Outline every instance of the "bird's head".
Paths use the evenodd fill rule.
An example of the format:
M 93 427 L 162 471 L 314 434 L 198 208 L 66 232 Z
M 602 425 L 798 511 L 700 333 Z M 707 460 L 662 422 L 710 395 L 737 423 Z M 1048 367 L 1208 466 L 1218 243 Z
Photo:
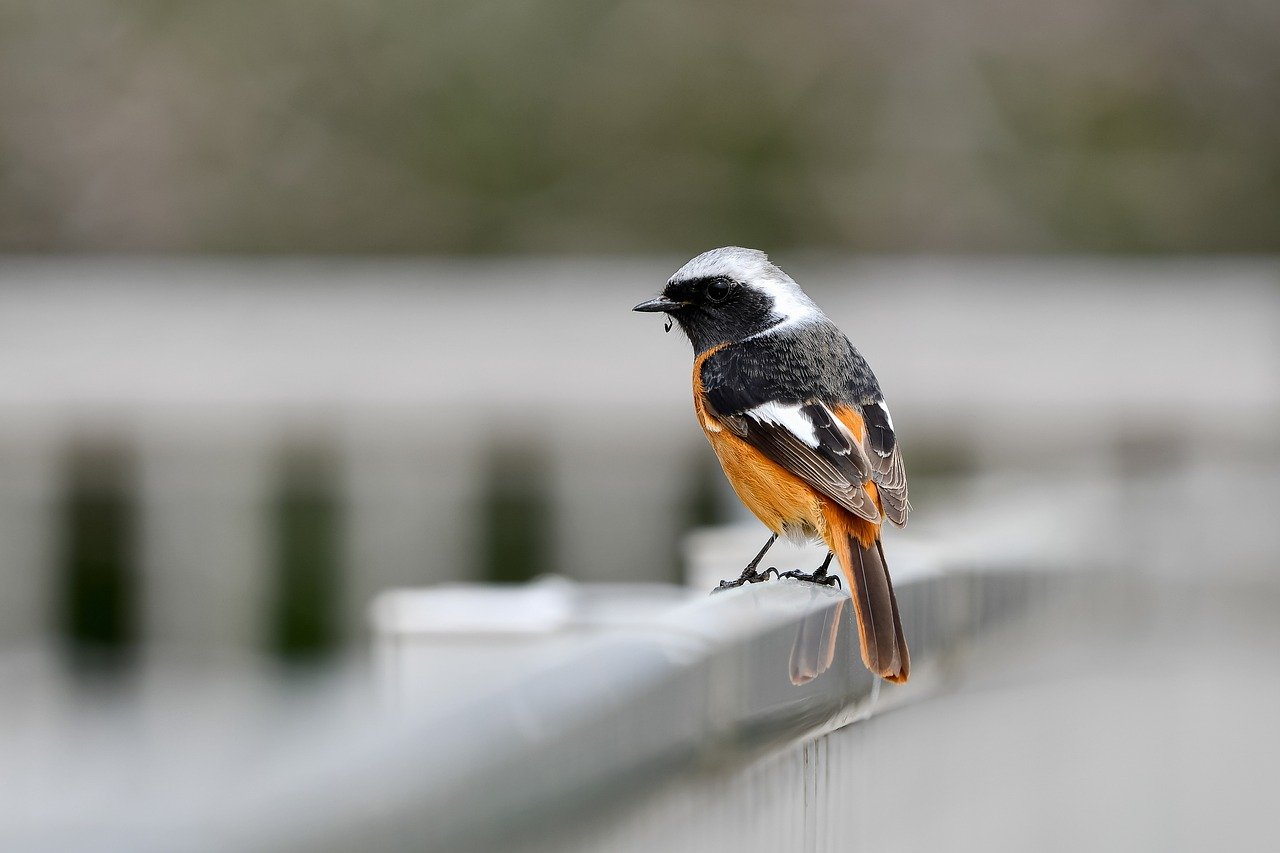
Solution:
M 789 276 L 771 262 L 763 251 L 738 247 L 723 247 L 706 252 L 689 261 L 670 278 L 660 296 L 635 306 L 634 311 L 666 313 L 688 336 L 697 354 L 720 344 L 738 341 L 788 323 L 801 323 L 824 316 Z

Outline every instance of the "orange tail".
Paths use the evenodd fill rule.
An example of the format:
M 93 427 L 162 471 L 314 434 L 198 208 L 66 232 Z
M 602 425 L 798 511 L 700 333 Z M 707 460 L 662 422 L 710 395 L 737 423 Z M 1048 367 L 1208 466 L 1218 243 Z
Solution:
M 881 545 L 878 529 L 836 507 L 829 506 L 825 511 L 828 528 L 827 543 L 838 559 L 849 587 L 855 607 L 862 659 L 870 671 L 891 682 L 906 682 L 909 675 L 910 657 L 898 612 L 898 608 Z

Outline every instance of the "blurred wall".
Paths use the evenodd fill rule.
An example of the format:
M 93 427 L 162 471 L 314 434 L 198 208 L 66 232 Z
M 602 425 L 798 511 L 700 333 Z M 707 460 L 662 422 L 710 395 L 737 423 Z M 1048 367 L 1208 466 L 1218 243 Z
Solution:
M 547 570 L 586 580 L 676 580 L 678 535 L 693 525 L 745 515 L 725 487 L 690 411 L 688 343 L 656 318 L 629 313 L 684 259 L 673 257 L 628 260 L 384 261 L 8 260 L 0 268 L 0 527 L 0 645 L 61 637 L 81 646 L 126 649 L 143 640 L 307 658 L 329 654 L 362 636 L 365 606 L 381 588 L 461 579 L 516 580 Z M 861 260 L 779 257 L 862 348 L 880 375 L 904 444 L 916 511 L 907 535 L 924 535 L 966 506 L 953 481 L 966 474 L 1029 478 L 1039 488 L 1078 489 L 1118 518 L 1135 565 L 1175 572 L 1273 578 L 1280 531 L 1268 520 L 1280 487 L 1280 268 L 1268 261 Z M 1212 519 L 1199 535 L 1183 535 L 1190 519 Z
M 179 4 L 133 0 L 42 0 L 0 6 L 0 249 L 357 252 L 693 251 L 722 244 L 898 251 L 1273 251 L 1280 248 L 1280 8 L 1275 2 L 1141 2 L 821 2 L 816 4 L 636 2 L 375 2 L 344 0 Z
M 899 3 L 379 2 L 344 0 L 179 4 L 134 0 L 50 0 L 0 5 L 0 568 L 0 644 L 59 637 L 78 647 L 130 648 L 150 640 L 269 651 L 287 658 L 326 656 L 361 634 L 364 603 L 383 587 L 464 578 L 514 581 L 547 569 L 586 579 L 675 579 L 680 531 L 740 515 L 689 415 L 685 344 L 626 312 L 692 254 L 719 244 L 754 245 L 774 253 L 850 333 L 876 366 L 901 425 L 920 520 L 945 514 L 956 494 L 944 483 L 967 472 L 1018 471 L 1042 484 L 1086 476 L 1155 498 L 1186 492 L 1195 506 L 1224 491 L 1223 514 L 1238 566 L 1263 566 L 1279 548 L 1262 513 L 1275 482 L 1279 344 L 1275 253 L 1280 243 L 1280 6 L 1265 2 Z M 1213 560 L 1214 534 L 1188 544 L 1152 523 L 1133 545 L 1183 569 Z M 1083 260 L 1084 253 L 1142 255 L 1143 261 Z

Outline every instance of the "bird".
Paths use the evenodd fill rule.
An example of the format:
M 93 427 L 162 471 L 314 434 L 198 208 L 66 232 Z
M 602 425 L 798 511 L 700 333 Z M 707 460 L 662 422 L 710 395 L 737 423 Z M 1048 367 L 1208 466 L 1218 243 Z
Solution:
M 854 604 L 862 660 L 871 672 L 891 682 L 908 681 L 910 657 L 882 545 L 884 521 L 904 527 L 911 508 L 903 459 L 887 403 L 867 360 L 797 283 L 759 250 L 724 246 L 696 256 L 672 275 L 659 295 L 633 307 L 634 312 L 663 313 L 685 333 L 694 351 L 692 386 L 695 415 L 737 496 L 773 534 L 736 580 L 721 582 L 723 588 L 766 580 L 758 565 L 780 535 L 798 543 L 820 540 L 828 547 L 827 559 L 813 573 L 789 572 L 779 575 L 832 585 L 837 579 L 826 572 L 835 556 Z

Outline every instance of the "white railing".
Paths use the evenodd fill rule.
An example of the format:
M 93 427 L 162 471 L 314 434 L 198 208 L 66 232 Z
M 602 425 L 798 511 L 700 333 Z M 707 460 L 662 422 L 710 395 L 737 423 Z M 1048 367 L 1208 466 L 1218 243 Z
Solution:
M 522 451 L 538 457 L 532 497 L 547 531 L 543 564 L 579 581 L 664 580 L 675 576 L 674 548 L 692 496 L 719 477 L 689 415 L 686 345 L 628 307 L 657 289 L 679 258 L 648 261 L 532 260 L 490 262 L 5 260 L 0 272 L 0 648 L 50 637 L 64 611 L 69 462 L 82 448 L 115 447 L 131 462 L 121 494 L 129 509 L 134 634 L 144 642 L 242 650 L 269 646 L 279 581 L 278 504 L 289 487 L 280 473 L 291 448 L 316 449 L 331 471 L 324 495 L 333 513 L 334 634 L 358 637 L 367 601 L 384 588 L 475 578 L 484 566 L 494 459 Z M 1110 471 L 1143 461 L 1153 445 L 1206 470 L 1221 446 L 1265 445 L 1275 433 L 1280 396 L 1275 379 L 1274 329 L 1280 324 L 1275 265 L 1270 261 L 867 260 L 846 264 L 799 258 L 787 264 L 870 356 L 893 403 L 913 472 L 951 468 Z

